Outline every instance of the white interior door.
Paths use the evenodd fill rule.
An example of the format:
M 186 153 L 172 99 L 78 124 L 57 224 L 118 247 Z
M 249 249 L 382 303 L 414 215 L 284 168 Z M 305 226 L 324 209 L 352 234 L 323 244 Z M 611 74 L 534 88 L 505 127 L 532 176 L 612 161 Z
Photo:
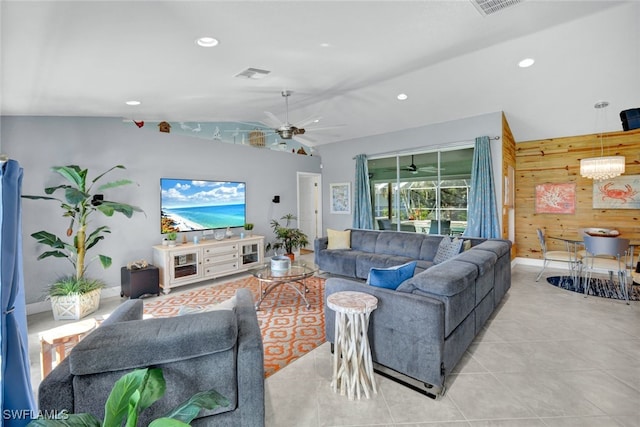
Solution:
M 317 174 L 298 172 L 298 226 L 308 237 L 309 243 L 305 249 L 313 249 L 313 242 L 315 238 L 322 236 L 322 222 L 321 215 L 322 211 L 321 200 L 321 175 Z

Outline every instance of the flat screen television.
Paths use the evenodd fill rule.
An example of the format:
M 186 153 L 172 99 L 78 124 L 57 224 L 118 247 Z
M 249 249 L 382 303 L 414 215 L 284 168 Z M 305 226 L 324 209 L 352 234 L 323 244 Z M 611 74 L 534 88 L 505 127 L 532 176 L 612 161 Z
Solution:
M 160 178 L 161 192 L 161 233 L 195 231 L 243 226 L 246 221 L 246 186 L 244 182 Z

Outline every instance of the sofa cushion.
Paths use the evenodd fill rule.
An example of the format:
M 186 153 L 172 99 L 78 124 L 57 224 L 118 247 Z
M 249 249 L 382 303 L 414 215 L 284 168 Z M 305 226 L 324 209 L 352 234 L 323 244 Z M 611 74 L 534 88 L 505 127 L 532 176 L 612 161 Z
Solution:
M 398 291 L 413 292 L 418 289 L 431 294 L 449 296 L 456 295 L 473 284 L 478 276 L 478 270 L 476 266 L 472 264 L 455 260 L 451 260 L 446 263 L 435 265 L 427 270 L 415 275 L 397 288 Z
M 487 240 L 473 247 L 476 249 L 479 249 L 492 252 L 496 254 L 499 258 L 509 252 L 511 248 L 509 243 L 505 241 L 501 240 Z
M 363 254 L 365 252 L 354 250 L 331 250 L 325 249 L 318 253 L 319 257 L 317 261 L 319 268 L 330 273 L 340 275 L 351 277 L 356 277 L 356 261 L 359 254 Z
M 384 255 L 380 254 L 359 252 L 356 262 L 356 266 L 355 277 L 365 279 L 368 277 L 371 268 L 384 268 L 391 267 L 407 263 L 413 261 L 413 259 L 408 257 L 400 256 Z
M 412 259 L 418 259 L 420 255 L 421 246 L 424 238 L 422 234 L 397 232 L 379 232 L 378 235 L 375 246 L 375 253 L 380 254 L 406 257 Z
M 371 268 L 367 280 L 367 284 L 373 286 L 386 288 L 395 290 L 401 283 L 410 278 L 413 277 L 417 262 L 413 261 L 400 265 L 387 268 Z
M 458 238 L 451 239 L 447 236 L 442 238 L 442 239 L 438 247 L 438 249 L 433 261 L 435 264 L 439 264 L 459 254 L 463 242 Z
M 328 243 L 327 249 L 331 250 L 340 249 L 351 249 L 351 230 L 338 231 L 338 230 L 327 229 Z
M 379 233 L 378 231 L 371 230 L 351 229 L 351 249 L 357 250 L 365 252 L 374 252 L 377 238 Z

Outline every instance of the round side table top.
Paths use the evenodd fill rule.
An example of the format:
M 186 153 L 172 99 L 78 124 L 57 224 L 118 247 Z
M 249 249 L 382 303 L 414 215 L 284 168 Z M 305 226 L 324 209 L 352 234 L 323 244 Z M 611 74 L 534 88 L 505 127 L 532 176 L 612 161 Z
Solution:
M 363 292 L 347 291 L 343 291 L 332 294 L 326 298 L 328 307 L 337 312 L 350 314 L 370 312 L 377 308 L 378 299 L 374 296 Z

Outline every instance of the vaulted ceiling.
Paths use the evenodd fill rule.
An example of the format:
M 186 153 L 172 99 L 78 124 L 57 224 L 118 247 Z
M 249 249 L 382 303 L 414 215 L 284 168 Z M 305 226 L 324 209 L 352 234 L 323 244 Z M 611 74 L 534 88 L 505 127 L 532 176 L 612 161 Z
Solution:
M 527 0 L 484 17 L 469 0 L 419 1 L 4 1 L 0 3 L 1 37 L 1 114 L 8 115 L 99 116 L 151 121 L 218 122 L 264 122 L 266 110 L 285 121 L 285 105 L 281 90 L 294 91 L 289 100 L 289 121 L 294 124 L 309 117 L 322 119 L 308 125 L 305 137 L 317 145 L 504 110 L 517 141 L 620 129 L 618 111 L 640 106 L 640 3 L 631 1 L 555 1 Z M 595 123 L 594 103 L 604 98 L 611 103 L 604 123 Z M 270 71 L 263 79 L 234 77 L 249 67 Z M 218 46 L 203 49 L 194 42 L 201 36 L 216 37 Z M 536 59 L 532 68 L 518 68 L 518 62 L 527 56 Z M 124 105 L 127 100 L 142 101 L 138 106 Z M 407 101 L 396 100 L 398 93 L 407 93 Z

